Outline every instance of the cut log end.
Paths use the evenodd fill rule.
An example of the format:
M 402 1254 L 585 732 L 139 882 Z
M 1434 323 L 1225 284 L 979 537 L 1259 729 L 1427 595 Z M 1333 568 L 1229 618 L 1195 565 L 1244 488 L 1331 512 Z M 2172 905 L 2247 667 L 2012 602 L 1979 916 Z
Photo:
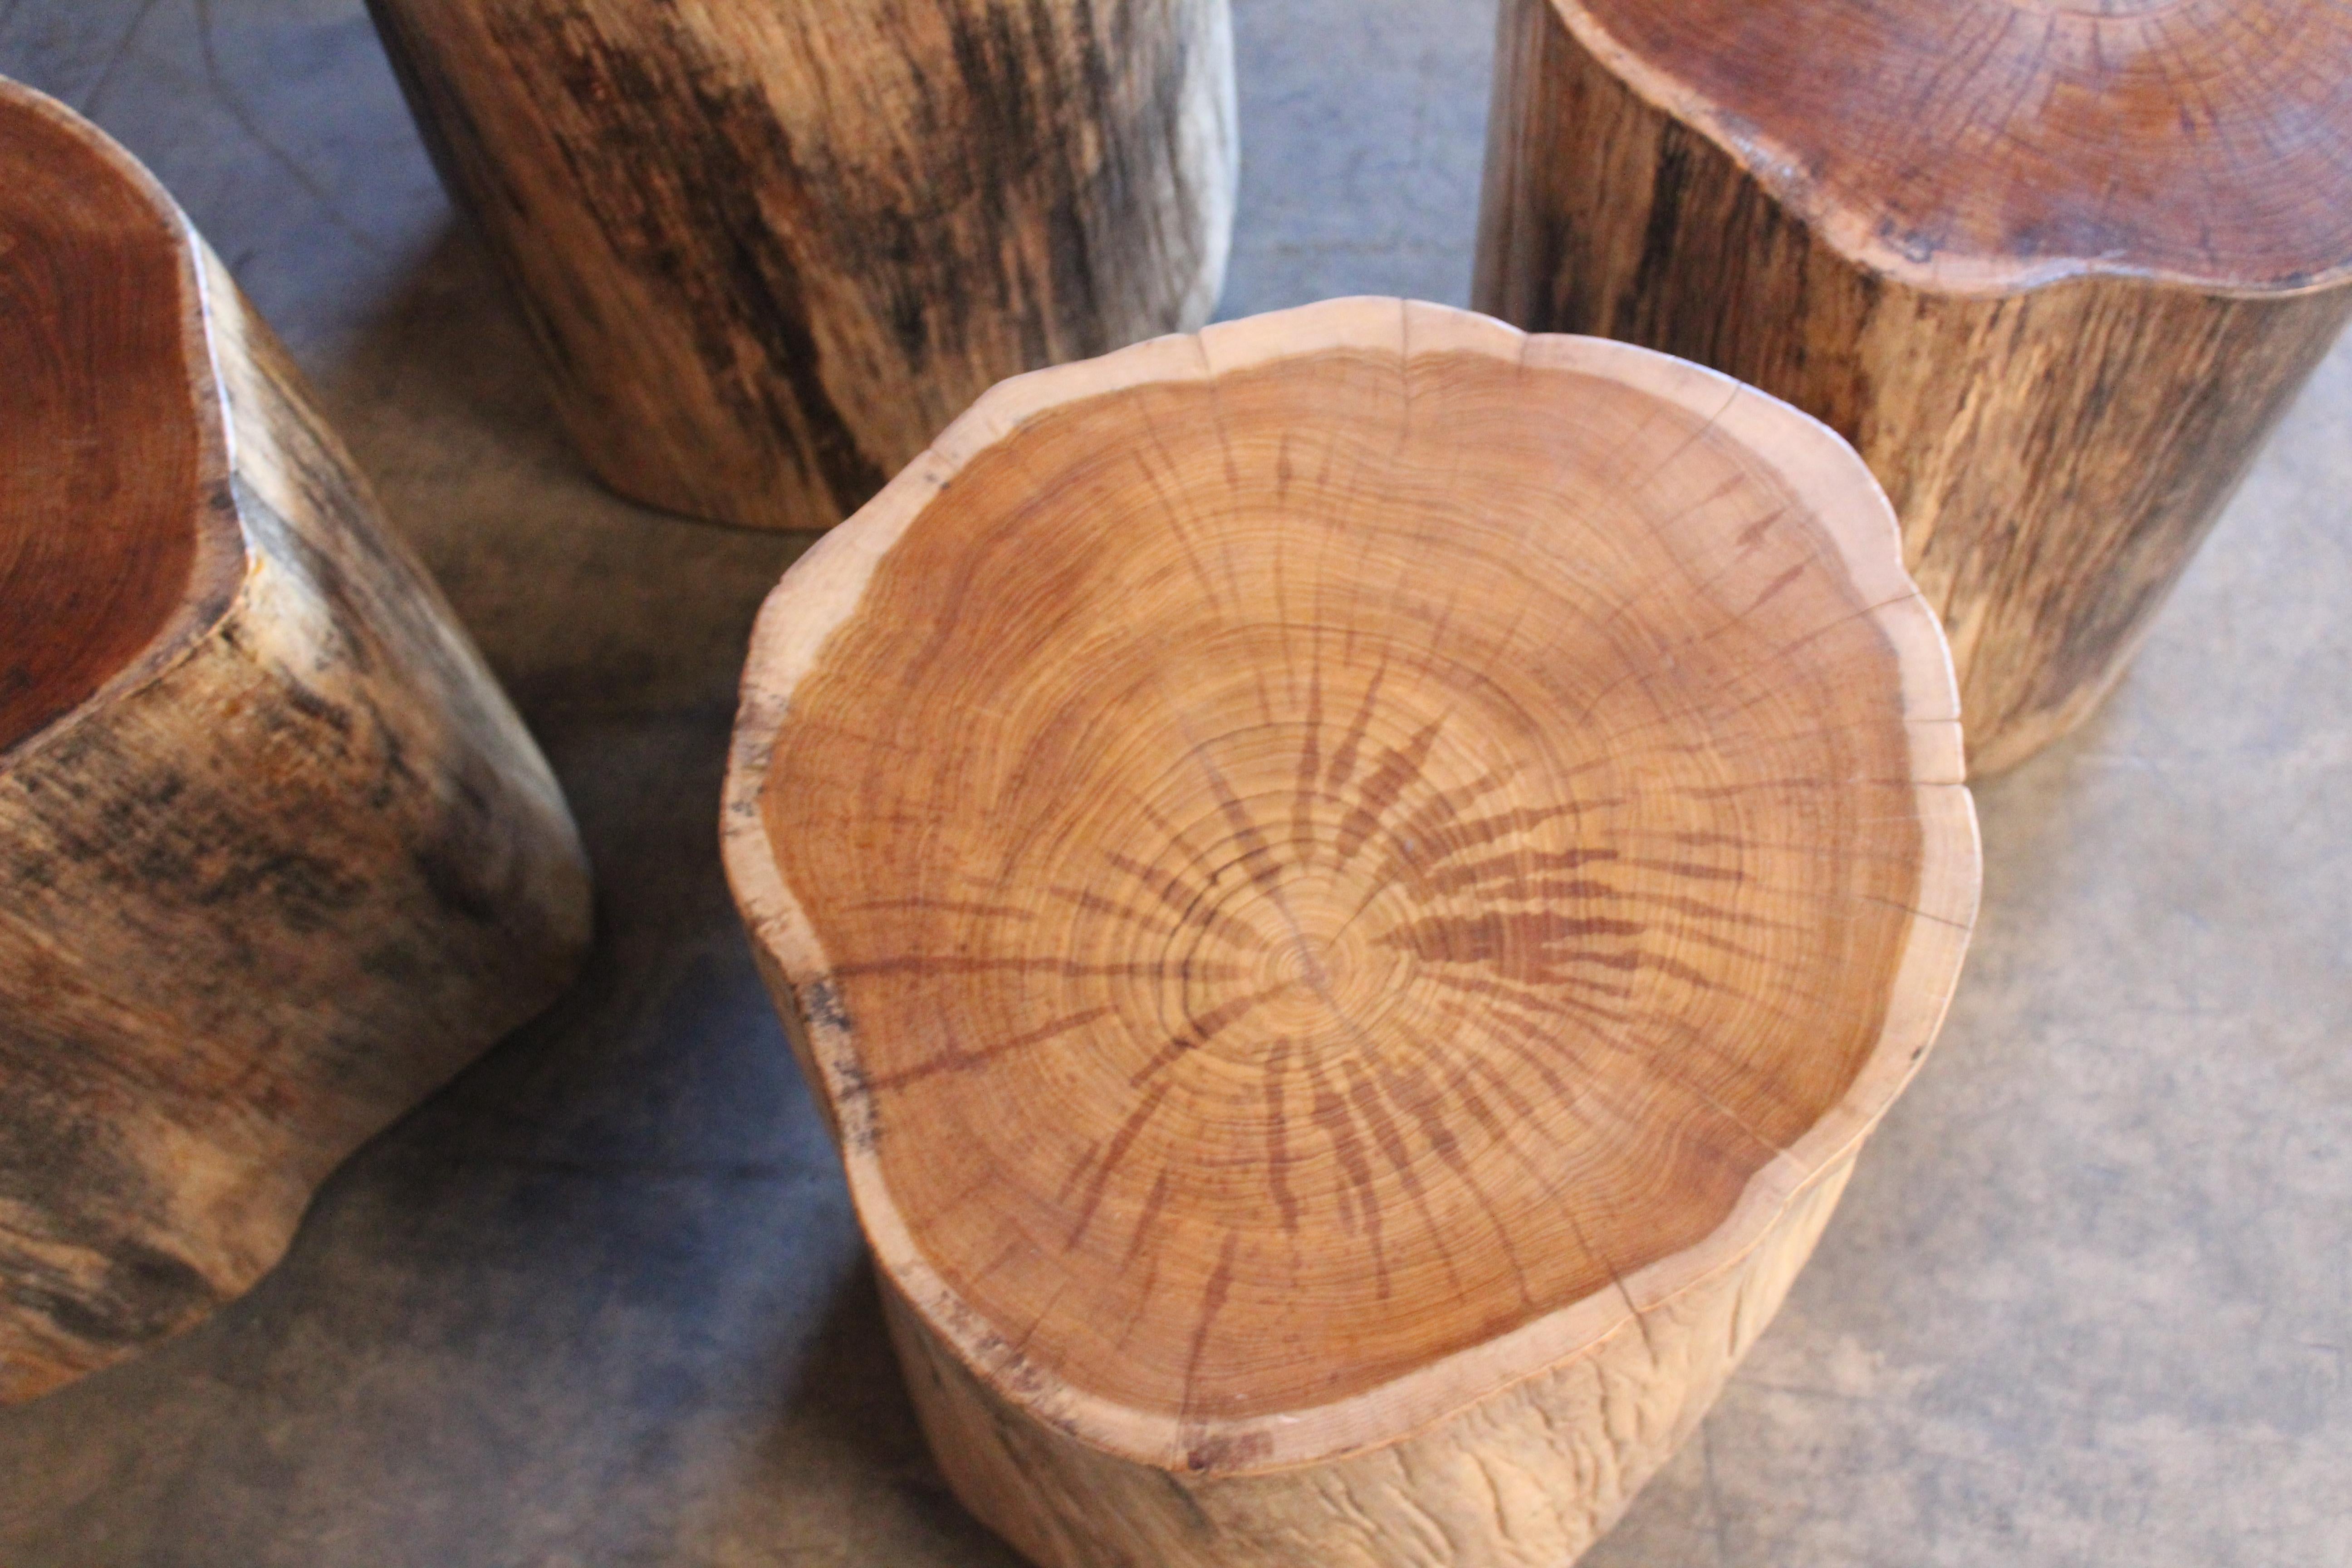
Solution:
M 8 610 L 7 636 L 0 647 L 0 756 L 79 705 L 129 668 L 152 664 L 221 614 L 243 558 L 235 521 L 203 487 L 219 464 L 189 355 L 200 288 L 169 202 L 130 158 L 46 99 L 0 80 L 0 320 L 9 323 L 9 374 L 0 378 L 0 601 Z
M 1805 215 L 1850 257 L 1911 287 L 2002 293 L 2077 274 L 2159 279 L 2217 291 L 2292 291 L 2352 277 L 2352 100 L 2340 67 L 2352 54 L 2352 14 L 2290 0 L 1944 0 L 1930 4 L 1838 0 L 1526 0 L 1552 9 L 1578 38 L 1660 110 L 1710 134 L 1792 211 Z
M 1223 326 L 1004 384 L 778 588 L 748 669 L 727 850 L 739 894 L 831 1105 L 878 1260 L 919 1321 L 1013 1408 L 1097 1447 L 1175 1473 L 1237 1474 L 1326 1460 L 1391 1441 L 1563 1361 L 1758 1244 L 1797 1190 L 1851 1149 L 1931 1037 L 1972 910 L 1974 867 L 1948 662 L 1932 616 L 1902 574 L 1892 516 L 1858 460 L 1822 426 L 1717 374 L 1617 343 L 1537 337 L 1440 308 L 1363 300 Z

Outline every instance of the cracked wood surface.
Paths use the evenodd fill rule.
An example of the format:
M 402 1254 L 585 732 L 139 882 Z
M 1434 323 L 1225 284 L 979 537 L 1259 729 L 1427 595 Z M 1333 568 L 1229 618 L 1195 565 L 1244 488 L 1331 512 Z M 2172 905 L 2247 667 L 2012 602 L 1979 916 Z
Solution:
M 1056 0 L 1021 7 L 958 0 L 867 0 L 821 6 L 750 6 L 716 0 L 371 0 L 371 7 L 444 175 L 497 251 L 543 352 L 559 409 L 587 464 L 622 494 L 670 510 L 760 528 L 825 528 L 863 502 L 996 379 L 1206 321 L 1223 278 L 1236 174 L 1231 26 L 1226 0 Z
M 1806 408 L 1855 443 L 1903 518 L 1907 563 L 1950 632 L 1974 771 L 2006 769 L 2080 721 L 2107 692 L 2263 441 L 2352 311 L 2352 25 L 2343 6 L 2263 3 L 1895 5 L 1884 0 L 1504 0 L 1475 301 L 1530 330 L 1599 332 L 1710 363 Z
M 1438 306 L 1355 299 L 1212 328 L 998 386 L 863 511 L 792 569 L 764 610 L 747 669 L 723 833 L 730 877 L 795 1047 L 828 1108 L 934 1450 L 967 1503 L 1043 1563 L 1535 1563 L 1582 1549 L 1687 1433 L 1809 1251 L 1857 1147 L 1933 1039 L 1973 920 L 1978 861 L 1948 653 L 1868 473 L 1822 426 L 1708 371 L 1620 343 L 1538 335 Z M 1412 1531 L 1349 1518 L 1460 1507 L 1458 1460 L 1528 1466 L 1546 1501 L 1520 1525 L 1495 1508 L 1446 1527 L 1452 1556 L 1412 1555 Z
M 0 600 L 9 626 L 0 679 L 0 1401 L 31 1396 L 180 1331 L 249 1286 L 283 1252 L 312 1190 L 338 1163 L 568 982 L 588 941 L 586 870 L 570 817 L 546 765 L 430 582 L 382 528 L 340 445 L 308 406 L 290 363 L 184 216 L 130 156 L 54 100 L 0 81 L 0 317 L 16 356 L 0 398 Z

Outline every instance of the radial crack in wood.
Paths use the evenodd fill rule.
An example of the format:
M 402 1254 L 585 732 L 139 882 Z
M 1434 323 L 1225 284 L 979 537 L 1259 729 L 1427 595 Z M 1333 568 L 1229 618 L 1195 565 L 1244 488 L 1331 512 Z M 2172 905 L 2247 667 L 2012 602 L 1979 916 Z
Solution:
M 1537 336 L 1441 307 L 1363 299 L 1257 318 L 1004 383 L 782 580 L 761 616 L 746 675 L 723 828 L 730 877 L 802 1062 L 831 1113 L 926 1431 L 959 1494 L 1032 1558 L 1049 1564 L 1557 1564 L 1589 1544 L 1696 1422 L 1808 1254 L 1864 1136 L 1915 1068 L 1938 1025 L 1975 911 L 1978 862 L 1948 654 L 1870 475 L 1825 427 L 1715 373 L 1616 342 Z
M 429 579 L 384 528 L 341 447 L 310 407 L 285 353 L 171 200 L 123 151 L 54 100 L 0 80 L 0 1401 L 28 1397 L 177 1331 L 246 1289 L 283 1253 L 311 1192 L 335 1164 L 569 982 L 588 940 L 587 871 L 570 816 L 545 763 Z
M 1708 363 L 1799 405 L 1851 439 L 1885 487 L 1904 524 L 1909 564 L 1951 635 L 1975 771 L 2010 767 L 2084 719 L 2110 688 L 2275 421 L 2352 313 L 2352 8 L 2274 0 L 1503 0 L 1475 302 L 1526 328 L 1619 337 Z

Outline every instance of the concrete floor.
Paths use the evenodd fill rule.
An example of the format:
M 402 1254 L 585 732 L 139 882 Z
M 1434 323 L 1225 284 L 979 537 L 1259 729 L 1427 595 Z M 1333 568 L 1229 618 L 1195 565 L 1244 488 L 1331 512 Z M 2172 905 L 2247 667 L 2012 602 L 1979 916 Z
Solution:
M 150 1357 L 0 1416 L 0 1561 L 14 1568 L 778 1565 L 1005 1568 L 1013 1561 L 943 1493 L 912 1430 L 836 1171 L 754 977 L 715 865 L 713 814 L 733 682 L 751 612 L 801 542 L 670 521 L 609 498 L 584 479 L 554 431 L 521 334 L 429 172 L 357 0 L 0 0 L 0 68 L 77 104 L 151 163 L 294 346 L 343 432 L 516 693 L 562 774 L 601 871 L 602 948 L 578 990 L 359 1156 L 324 1189 L 288 1261 L 247 1300 Z M 1594 1568 L 2129 1564 L 2133 1568 L 2312 1568 L 2352 1560 L 2352 343 L 2304 395 L 2100 719 L 1980 796 L 1989 877 L 1979 940 L 1941 1047 L 1873 1145 L 1814 1263 L 1700 1436 L 1587 1562 Z M 1246 173 L 1228 314 L 1355 290 L 1465 298 L 1492 0 L 1238 0 Z

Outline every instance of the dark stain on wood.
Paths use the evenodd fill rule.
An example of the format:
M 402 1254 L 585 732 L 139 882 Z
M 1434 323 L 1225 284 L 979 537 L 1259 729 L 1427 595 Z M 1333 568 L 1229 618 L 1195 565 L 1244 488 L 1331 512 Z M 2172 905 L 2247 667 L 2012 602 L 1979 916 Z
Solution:
M 26 124 L 69 127 L 134 212 L 118 237 L 147 251 L 131 278 L 171 277 L 183 314 L 171 341 L 148 349 L 180 383 L 176 434 L 142 429 L 156 406 L 124 397 L 90 433 L 110 462 L 176 441 L 211 465 L 181 495 L 179 522 L 198 542 L 172 640 L 119 667 L 97 697 L 0 753 L 0 1400 L 30 1396 L 178 1330 L 248 1286 L 284 1249 L 310 1192 L 341 1158 L 568 983 L 587 944 L 586 866 L 546 765 L 423 571 L 382 525 L 342 447 L 310 409 L 285 353 L 159 191 L 121 151 L 46 100 L 0 82 L 0 163 Z M 86 531 L 94 498 L 37 462 L 0 465 L 30 483 L 19 518 L 64 538 Z M 47 327 L 71 336 L 75 313 L 60 311 Z M 40 432 L 0 423 L 0 442 Z M 59 370 L 96 363 L 67 352 Z
M 585 458 L 616 489 L 668 508 L 761 526 L 824 527 L 864 500 L 974 395 L 1001 377 L 1198 322 L 1210 304 L 1201 285 L 1221 268 L 1214 231 L 1229 200 L 1230 154 L 1194 123 L 1230 88 L 1205 46 L 1215 0 L 937 0 L 889 14 L 713 18 L 652 3 L 624 14 L 575 0 L 370 0 L 378 24 L 447 183 L 473 209 L 531 321 L 555 377 L 558 403 Z

